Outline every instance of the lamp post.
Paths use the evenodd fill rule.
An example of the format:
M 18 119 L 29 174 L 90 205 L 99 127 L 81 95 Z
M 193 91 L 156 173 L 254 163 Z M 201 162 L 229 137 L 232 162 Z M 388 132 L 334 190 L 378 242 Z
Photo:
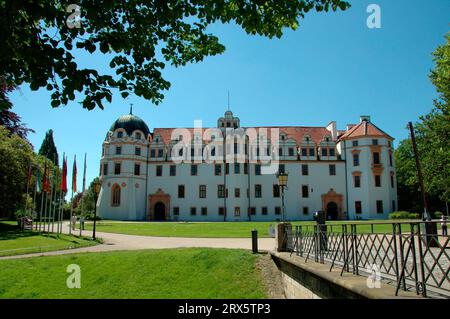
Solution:
M 100 192 L 101 184 L 99 180 L 96 180 L 93 185 L 95 197 L 94 210 L 94 217 L 93 234 L 93 238 L 95 241 L 96 237 L 95 235 L 96 231 L 96 209 L 99 192 Z
M 284 223 L 285 219 L 285 213 L 284 194 L 284 190 L 287 186 L 288 180 L 288 174 L 284 172 L 278 172 L 276 176 L 278 180 L 279 187 L 281 188 L 282 206 L 282 220 Z

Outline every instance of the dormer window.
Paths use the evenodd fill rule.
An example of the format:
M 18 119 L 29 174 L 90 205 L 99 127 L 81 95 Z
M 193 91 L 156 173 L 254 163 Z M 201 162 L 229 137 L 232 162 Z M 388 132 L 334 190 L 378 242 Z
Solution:
M 117 132 L 117 138 L 123 138 L 123 133 L 124 132 L 121 131 Z
M 141 139 L 141 133 L 137 132 L 135 135 L 135 138 L 139 140 Z
M 374 146 L 378 145 L 378 139 L 373 139 L 372 141 L 372 145 L 374 145 Z
M 280 138 L 283 142 L 286 138 L 287 137 L 283 134 L 282 135 L 281 133 Z

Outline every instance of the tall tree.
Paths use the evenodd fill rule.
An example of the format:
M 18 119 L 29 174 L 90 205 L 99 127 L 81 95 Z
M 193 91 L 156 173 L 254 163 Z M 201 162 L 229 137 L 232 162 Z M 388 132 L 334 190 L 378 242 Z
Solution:
M 430 79 L 435 86 L 438 93 L 438 97 L 434 102 L 434 106 L 429 114 L 422 116 L 414 126 L 416 138 L 424 179 L 425 188 L 429 196 L 431 206 L 435 208 L 444 209 L 446 205 L 450 200 L 450 90 L 450 34 L 447 34 L 445 44 L 437 48 L 433 55 L 435 64 L 435 68 L 430 73 Z M 399 206 L 402 202 L 413 211 L 417 205 L 416 198 L 421 196 L 418 190 L 416 173 L 412 155 L 411 143 L 407 140 L 403 140 L 400 144 L 395 154 L 397 166 L 397 173 L 399 197 Z
M 24 195 L 26 192 L 27 174 L 29 166 L 33 159 L 34 155 L 28 142 L 17 135 L 11 135 L 6 128 L 0 126 L 0 217 L 12 217 L 17 210 L 24 207 L 25 203 Z
M 158 104 L 164 98 L 163 91 L 168 90 L 171 84 L 163 78 L 162 72 L 167 62 L 176 67 L 201 61 L 206 57 L 223 53 L 225 49 L 217 37 L 207 32 L 208 26 L 217 22 L 234 23 L 242 28 L 249 34 L 256 34 L 270 38 L 282 36 L 284 28 L 296 29 L 301 19 L 310 11 L 323 12 L 345 10 L 350 7 L 348 2 L 341 0 L 262 0 L 254 1 L 232 0 L 207 1 L 191 0 L 158 0 L 154 1 L 134 0 L 127 1 L 107 0 L 78 0 L 74 6 L 72 1 L 35 0 L 25 1 L 3 0 L 0 4 L 1 17 L 0 22 L 0 74 L 6 81 L 18 85 L 29 83 L 32 90 L 43 88 L 53 92 L 51 106 L 56 107 L 74 99 L 77 92 L 83 97 L 82 104 L 86 109 L 102 108 L 104 100 L 111 102 L 113 89 L 118 89 L 123 98 L 132 93 Z M 81 68 L 73 53 L 80 51 L 102 54 L 109 60 L 110 72 L 104 75 L 94 68 Z
M 44 139 L 39 150 L 39 155 L 45 156 L 48 159 L 57 165 L 58 165 L 59 161 L 59 158 L 56 146 L 54 142 L 53 135 L 53 130 L 51 129 L 47 131 Z

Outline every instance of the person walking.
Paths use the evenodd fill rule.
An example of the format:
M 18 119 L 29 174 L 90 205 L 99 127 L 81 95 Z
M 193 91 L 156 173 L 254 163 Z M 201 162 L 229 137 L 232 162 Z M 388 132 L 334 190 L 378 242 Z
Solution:
M 444 216 L 444 214 L 442 214 L 441 219 L 441 224 L 442 234 L 443 236 L 447 236 L 448 235 L 447 230 L 447 216 Z
M 76 214 L 73 214 L 71 219 L 72 229 L 73 230 L 77 229 L 76 228 L 76 224 L 77 220 Z

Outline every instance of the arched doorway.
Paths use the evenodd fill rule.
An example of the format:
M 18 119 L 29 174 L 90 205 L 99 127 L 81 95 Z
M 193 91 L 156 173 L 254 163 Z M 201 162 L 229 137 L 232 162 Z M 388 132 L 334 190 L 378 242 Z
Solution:
M 327 219 L 328 220 L 337 220 L 338 218 L 338 205 L 334 202 L 330 201 L 330 203 L 329 201 L 326 207 Z
M 154 220 L 157 221 L 162 221 L 166 220 L 166 216 L 165 211 L 166 208 L 164 203 L 160 202 L 157 202 L 154 207 Z

